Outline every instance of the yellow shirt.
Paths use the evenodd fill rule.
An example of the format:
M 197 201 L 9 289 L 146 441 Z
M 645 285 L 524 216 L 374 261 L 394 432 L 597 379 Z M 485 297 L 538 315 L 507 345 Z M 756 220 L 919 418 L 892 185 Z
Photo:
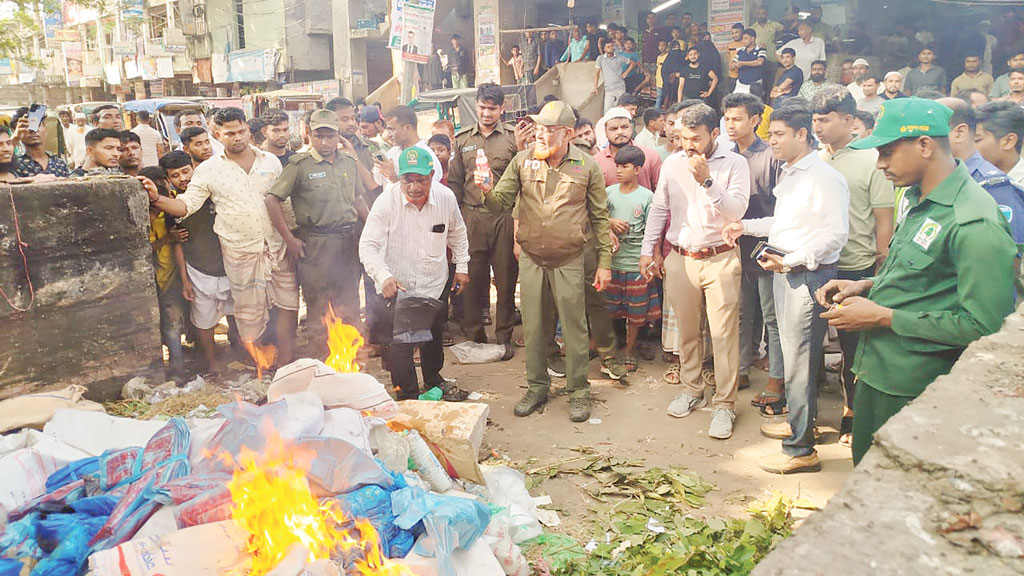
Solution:
M 166 244 L 153 251 L 155 275 L 159 293 L 166 293 L 174 279 L 177 269 L 173 254 L 173 249 L 170 244 Z M 164 212 L 160 211 L 155 212 L 150 210 L 150 223 L 149 238 L 151 244 L 168 236 L 167 220 Z
M 756 131 L 757 136 L 766 141 L 769 139 L 769 127 L 772 110 L 771 106 L 765 105 L 760 124 L 759 125 Z
M 662 68 L 669 54 L 665 53 L 666 54 L 658 54 L 656 62 L 656 69 L 655 80 L 657 89 L 663 88 Z

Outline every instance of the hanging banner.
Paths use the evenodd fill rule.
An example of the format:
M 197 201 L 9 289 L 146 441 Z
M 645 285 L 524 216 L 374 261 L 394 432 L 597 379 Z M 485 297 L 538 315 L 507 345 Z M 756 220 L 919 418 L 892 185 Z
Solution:
M 116 62 L 105 65 L 107 66 L 104 67 L 106 83 L 112 86 L 118 86 L 121 82 L 121 76 L 120 65 Z
M 625 13 L 623 4 L 623 0 L 604 0 L 603 4 L 602 17 L 603 23 L 608 24 L 615 23 L 623 26 L 626 24 L 625 19 Z
M 61 12 L 57 10 L 50 11 L 47 11 L 44 16 L 44 29 L 45 37 L 49 39 L 55 39 L 57 30 L 63 26 L 63 16 Z
M 14 69 L 12 60 L 9 58 L 0 58 L 0 75 L 6 76 L 14 74 Z
M 479 5 L 477 16 L 477 29 L 476 80 L 477 84 L 485 82 L 500 83 L 500 58 L 498 52 L 496 33 L 498 28 L 496 2 Z
M 143 0 L 120 0 L 122 18 L 125 20 L 136 20 L 136 21 L 144 19 L 145 15 L 144 3 Z
M 391 29 L 388 44 L 388 48 L 392 50 L 400 50 L 402 43 L 402 28 L 403 24 L 402 9 L 404 0 L 394 0 L 391 15 Z
M 80 86 L 80 81 L 83 76 L 83 51 L 82 44 L 78 42 L 64 42 L 62 44 L 64 63 L 64 73 L 67 86 L 72 86 L 76 87 Z
M 430 57 L 432 46 L 433 23 L 435 8 L 434 0 L 406 0 L 403 5 L 402 14 L 402 43 L 401 48 L 403 60 L 419 63 L 427 63 Z
M 732 26 L 737 23 L 744 23 L 744 0 L 711 0 L 709 15 L 709 31 L 716 48 L 721 51 L 727 49 L 728 44 L 732 41 Z
M 58 42 L 79 42 L 81 38 L 80 33 L 78 28 L 58 28 L 53 31 L 54 33 L 53 39 Z
M 116 41 L 111 43 L 112 52 L 114 56 L 133 56 L 136 52 L 136 46 L 135 42 L 127 41 Z

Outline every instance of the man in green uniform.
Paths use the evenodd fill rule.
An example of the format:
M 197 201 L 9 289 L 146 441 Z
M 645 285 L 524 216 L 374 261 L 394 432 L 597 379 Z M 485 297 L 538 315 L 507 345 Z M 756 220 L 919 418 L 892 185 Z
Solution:
M 539 114 L 529 116 L 536 124 L 536 143 L 516 155 L 496 186 L 477 174 L 474 180 L 489 207 L 495 210 L 509 210 L 518 202 L 521 296 L 527 359 L 527 375 L 529 389 L 515 407 L 515 414 L 521 417 L 531 414 L 546 402 L 550 383 L 547 365 L 549 347 L 554 335 L 547 319 L 557 314 L 561 322 L 565 346 L 567 388 L 570 392 L 570 419 L 575 422 L 587 421 L 590 411 L 590 392 L 587 374 L 589 340 L 585 312 L 585 287 L 584 250 L 591 232 L 597 238 L 598 262 L 594 285 L 599 292 L 610 283 L 611 243 L 603 173 L 596 160 L 570 144 L 576 117 L 567 103 L 556 101 L 547 103 Z
M 467 228 L 471 256 L 469 271 L 471 280 L 467 293 L 468 300 L 463 317 L 463 331 L 468 339 L 478 342 L 487 342 L 483 319 L 483 310 L 490 308 L 490 269 L 494 270 L 497 293 L 495 335 L 497 343 L 505 346 L 504 360 L 512 359 L 515 349 L 511 341 L 514 324 L 515 290 L 519 269 L 514 253 L 514 224 L 511 209 L 491 210 L 485 205 L 482 192 L 476 185 L 476 162 L 480 149 L 485 152 L 490 174 L 481 175 L 492 183 L 498 180 L 518 151 L 513 127 L 502 123 L 501 118 L 504 111 L 504 94 L 498 84 L 486 83 L 478 86 L 476 102 L 478 122 L 458 132 L 455 137 L 447 183 L 458 199 Z
M 888 256 L 876 277 L 860 280 L 831 280 L 815 294 L 820 304 L 831 309 L 822 314 L 836 329 L 862 332 L 853 367 L 859 381 L 854 402 L 853 458 L 856 465 L 871 446 L 873 433 L 939 376 L 948 373 L 966 346 L 980 337 L 997 331 L 1013 305 L 1016 249 L 1008 225 L 991 196 L 972 179 L 964 165 L 953 158 L 948 139 L 951 110 L 938 102 L 910 97 L 884 103 L 873 135 L 849 144 L 854 149 L 878 148 L 877 166 L 895 185 L 908 187 L 897 209 L 896 226 Z
M 297 262 L 297 275 L 307 306 L 307 326 L 314 336 L 311 340 L 320 352 L 326 351 L 326 332 L 322 320 L 330 302 L 336 315 L 348 324 L 357 324 L 359 320 L 358 284 L 361 274 L 358 253 L 359 231 L 357 203 L 364 202 L 364 188 L 354 158 L 339 150 L 338 118 L 333 111 L 317 109 L 310 118 L 311 146 L 309 151 L 293 155 L 265 199 L 271 221 L 284 240 L 289 256 Z M 281 202 L 291 197 L 298 227 L 295 235 L 288 229 Z

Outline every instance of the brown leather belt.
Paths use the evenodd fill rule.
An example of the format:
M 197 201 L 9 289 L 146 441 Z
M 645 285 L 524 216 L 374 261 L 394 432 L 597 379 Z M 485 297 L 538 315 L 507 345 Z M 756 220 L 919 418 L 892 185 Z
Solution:
M 734 247 L 724 244 L 694 251 L 690 251 L 670 244 L 672 250 L 684 256 L 699 260 L 711 258 L 734 249 Z

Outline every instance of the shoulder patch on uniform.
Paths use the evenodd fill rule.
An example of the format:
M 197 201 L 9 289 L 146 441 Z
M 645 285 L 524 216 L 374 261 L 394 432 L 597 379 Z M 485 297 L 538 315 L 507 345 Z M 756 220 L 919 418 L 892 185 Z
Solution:
M 1008 223 L 1012 223 L 1014 214 L 1011 206 L 1005 205 L 1000 204 L 998 207 L 1003 215 L 1006 219 Z
M 930 218 L 927 218 L 913 238 L 913 242 L 921 247 L 922 249 L 927 250 L 931 244 L 937 237 L 942 228 L 941 224 Z

